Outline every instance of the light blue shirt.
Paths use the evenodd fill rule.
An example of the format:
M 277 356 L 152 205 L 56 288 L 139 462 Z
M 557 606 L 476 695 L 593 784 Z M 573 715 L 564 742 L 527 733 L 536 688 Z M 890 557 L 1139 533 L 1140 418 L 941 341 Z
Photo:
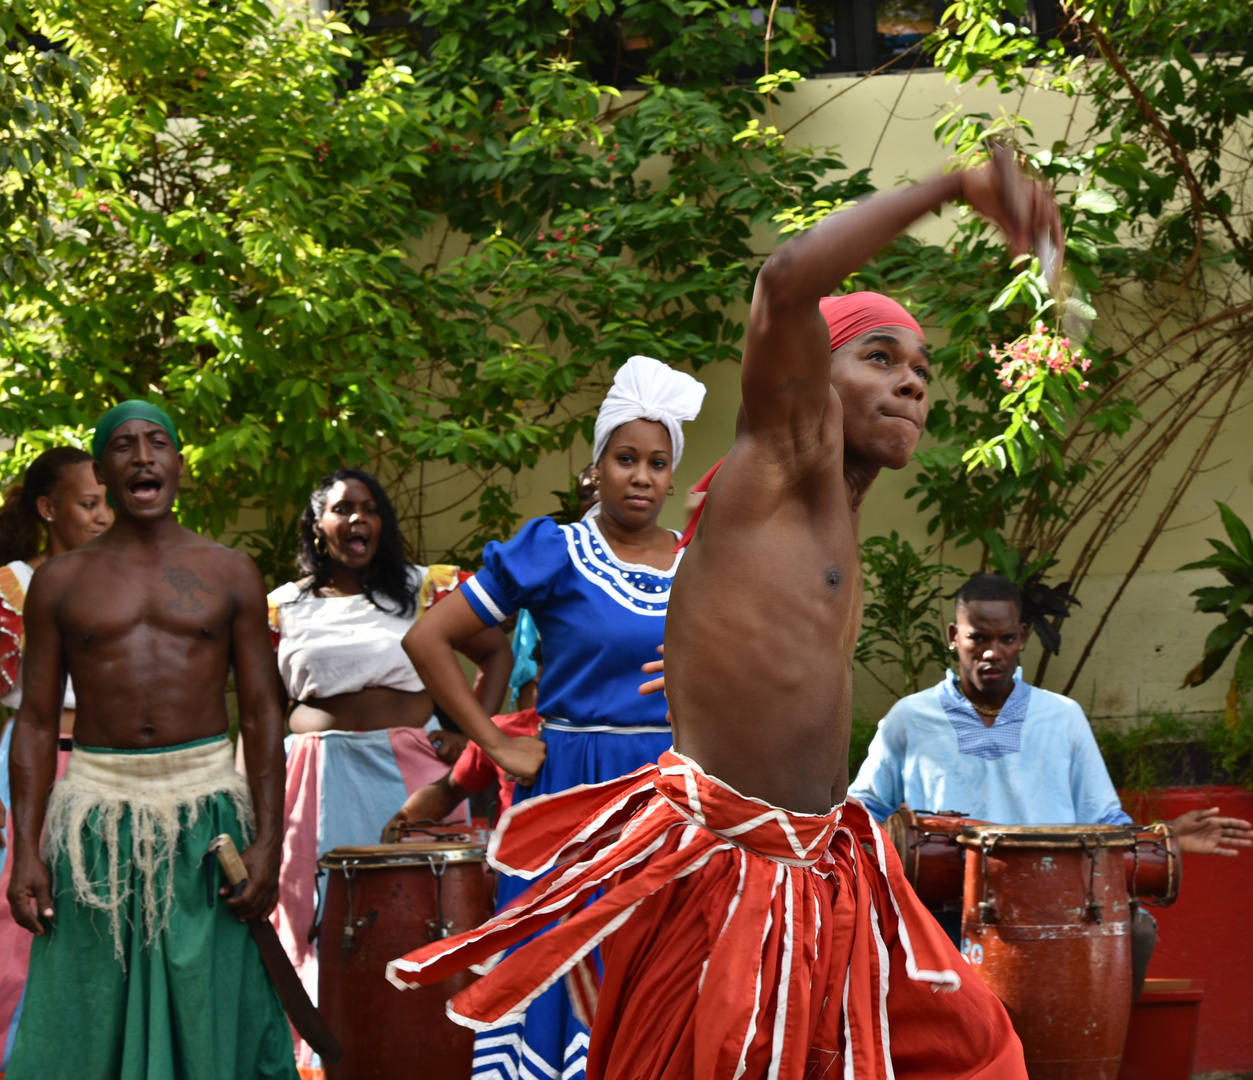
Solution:
M 1012 693 L 992 725 L 987 727 L 962 694 L 953 671 L 938 685 L 898 701 L 881 722 L 849 794 L 859 798 L 880 822 L 905 802 L 917 812 L 951 810 L 969 818 L 1001 824 L 1123 824 L 1132 821 L 1123 810 L 1082 708 L 1072 699 L 1026 684 L 1019 669 Z

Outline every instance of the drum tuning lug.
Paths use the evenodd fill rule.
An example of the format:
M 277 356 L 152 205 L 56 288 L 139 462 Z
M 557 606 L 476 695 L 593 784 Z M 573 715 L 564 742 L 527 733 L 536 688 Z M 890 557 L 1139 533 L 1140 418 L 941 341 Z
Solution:
M 345 921 L 342 943 L 342 947 L 345 952 L 349 952 L 353 948 L 356 931 L 365 926 L 368 921 L 364 918 L 360 918 L 352 919 L 351 917 Z
M 428 932 L 428 937 L 432 941 L 440 940 L 449 937 L 452 933 L 453 925 L 451 921 L 443 920 L 427 920 Z
M 995 902 L 981 901 L 978 906 L 981 923 L 987 925 L 999 923 L 999 914 Z

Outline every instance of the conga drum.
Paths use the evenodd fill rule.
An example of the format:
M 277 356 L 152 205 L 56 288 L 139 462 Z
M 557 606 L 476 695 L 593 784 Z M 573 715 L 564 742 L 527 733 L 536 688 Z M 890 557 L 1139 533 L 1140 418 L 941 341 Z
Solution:
M 1137 841 L 1131 831 L 1113 826 L 981 826 L 965 827 L 959 840 L 970 852 L 966 865 L 961 949 L 975 970 L 1005 1005 L 1024 1048 L 1030 1080 L 1116 1080 L 1131 1011 L 1131 944 L 1125 854 Z
M 319 935 L 318 1007 L 345 1049 L 342 1060 L 326 1067 L 327 1080 L 389 1080 L 410 1075 L 436 1080 L 468 1080 L 472 1070 L 475 1032 L 452 1023 L 445 1014 L 445 1002 L 475 979 L 468 971 L 432 986 L 403 991 L 386 981 L 386 964 L 425 943 L 477 927 L 492 915 L 492 901 L 484 871 L 486 848 L 452 835 L 430 840 L 332 849 L 318 861 L 327 878 Z
M 964 826 L 984 823 L 952 812 L 916 812 L 905 805 L 884 821 L 883 826 L 900 857 L 906 877 L 920 900 L 931 909 L 946 904 L 958 904 L 962 901 L 965 873 L 965 849 L 956 841 Z
M 1174 903 L 1179 894 L 1182 868 L 1178 840 L 1170 826 L 1165 823 L 1153 826 L 1127 826 L 1134 833 L 1135 843 L 1124 855 L 1128 894 L 1134 899 L 1157 906 L 1168 906 Z

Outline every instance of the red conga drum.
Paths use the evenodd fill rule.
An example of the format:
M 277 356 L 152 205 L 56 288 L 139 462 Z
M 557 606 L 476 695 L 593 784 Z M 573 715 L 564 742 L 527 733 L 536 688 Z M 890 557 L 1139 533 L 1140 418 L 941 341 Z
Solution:
M 454 836 L 441 839 L 332 849 L 318 861 L 327 876 L 319 940 L 318 1007 L 344 1047 L 343 1059 L 326 1067 L 327 1080 L 385 1080 L 416 1075 L 433 1080 L 468 1080 L 472 1070 L 475 1032 L 452 1023 L 445 1014 L 445 1002 L 475 979 L 468 971 L 430 987 L 402 991 L 385 979 L 386 963 L 427 942 L 475 928 L 492 915 L 492 901 L 484 871 L 486 852 L 482 844 L 459 842 Z
M 1030 1080 L 1116 1080 L 1131 1010 L 1131 948 L 1129 906 L 1124 857 L 1137 841 L 1131 831 L 1113 826 L 981 826 L 965 827 L 959 840 L 970 852 L 966 867 L 961 949 L 973 967 L 1004 1004 L 1024 1048 Z
M 964 818 L 953 812 L 915 812 L 905 805 L 884 820 L 883 826 L 899 855 L 907 878 L 920 900 L 929 907 L 937 908 L 945 904 L 958 904 L 962 900 L 965 875 L 965 849 L 956 841 L 964 826 L 984 823 L 974 819 Z
M 1178 898 L 1182 868 L 1178 840 L 1168 824 L 1163 823 L 1153 826 L 1127 826 L 1134 833 L 1135 845 L 1124 854 L 1128 893 L 1134 899 L 1157 906 L 1170 906 Z

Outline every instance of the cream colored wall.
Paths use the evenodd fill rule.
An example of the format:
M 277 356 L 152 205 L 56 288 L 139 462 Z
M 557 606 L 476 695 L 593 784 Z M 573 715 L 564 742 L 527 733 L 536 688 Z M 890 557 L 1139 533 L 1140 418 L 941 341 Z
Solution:
M 1253 394 L 1245 394 L 1244 412 L 1235 412 L 1208 457 L 1208 470 L 1190 487 L 1171 524 L 1125 592 L 1098 641 L 1073 694 L 1094 717 L 1127 717 L 1156 707 L 1195 713 L 1221 710 L 1229 672 L 1222 672 L 1201 689 L 1179 690 L 1182 675 L 1198 660 L 1203 639 L 1216 620 L 1193 613 L 1189 592 L 1198 585 L 1217 583 L 1216 575 L 1176 573 L 1174 568 L 1207 554 L 1206 536 L 1221 535 L 1214 500 L 1220 498 L 1253 522 L 1253 476 L 1245 425 Z M 948 155 L 932 136 L 937 116 L 955 98 L 969 111 L 997 114 L 1003 104 L 994 88 L 956 90 L 936 72 L 905 76 L 816 79 L 803 84 L 776 108 L 775 121 L 796 145 L 836 148 L 850 170 L 871 164 L 874 183 L 883 188 L 942 169 Z M 1155 477 L 1133 520 L 1102 555 L 1080 593 L 1083 604 L 1065 626 L 1063 652 L 1051 665 L 1045 685 L 1060 690 L 1108 598 L 1114 593 L 1190 445 L 1186 436 Z M 739 400 L 738 364 L 723 363 L 696 373 L 709 389 L 702 416 L 687 426 L 687 451 L 675 477 L 681 493 L 730 447 Z M 863 537 L 896 531 L 919 547 L 927 544 L 926 517 L 904 495 L 913 482 L 913 469 L 881 477 L 865 506 Z M 517 507 L 527 518 L 553 509 L 553 496 L 591 456 L 582 445 L 569 454 L 553 455 L 513 481 Z M 1008 104 L 1033 122 L 1037 142 L 1044 147 L 1083 127 L 1076 100 L 1035 89 Z M 436 555 L 462 535 L 466 527 L 451 514 L 426 522 L 426 553 Z M 856 706 L 875 718 L 884 712 L 894 698 L 864 676 L 857 683 Z M 661 523 L 679 529 L 683 524 L 682 497 L 676 497 L 664 509 Z M 942 552 L 943 560 L 974 570 L 976 554 L 969 548 Z M 946 223 L 934 218 L 920 223 L 919 233 L 935 240 L 945 235 Z M 762 229 L 758 237 L 763 255 L 775 240 Z M 1027 673 L 1035 669 L 1037 645 L 1027 657 Z M 769 568 L 745 568 L 745 574 L 767 573 Z M 1062 569 L 1074 553 L 1063 550 Z

